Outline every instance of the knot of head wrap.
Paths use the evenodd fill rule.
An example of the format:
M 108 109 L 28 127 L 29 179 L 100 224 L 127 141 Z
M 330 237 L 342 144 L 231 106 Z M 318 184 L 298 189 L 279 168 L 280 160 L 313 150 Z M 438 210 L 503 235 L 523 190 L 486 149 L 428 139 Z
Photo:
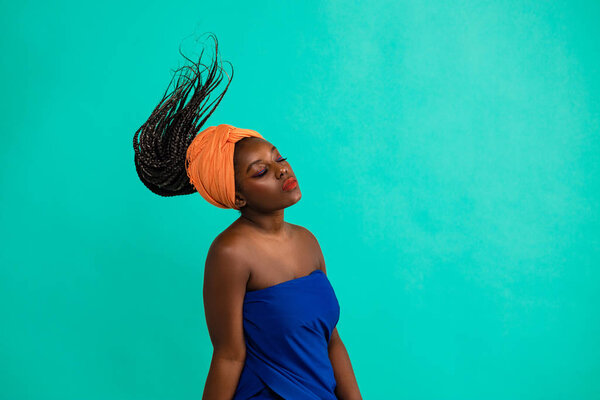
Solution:
M 186 153 L 186 171 L 191 183 L 204 199 L 213 205 L 222 208 L 231 208 L 238 209 L 235 205 L 235 178 L 233 162 L 235 143 L 246 137 L 253 137 L 264 138 L 261 134 L 253 130 L 237 128 L 226 124 L 209 127 L 198 134 L 189 146 Z

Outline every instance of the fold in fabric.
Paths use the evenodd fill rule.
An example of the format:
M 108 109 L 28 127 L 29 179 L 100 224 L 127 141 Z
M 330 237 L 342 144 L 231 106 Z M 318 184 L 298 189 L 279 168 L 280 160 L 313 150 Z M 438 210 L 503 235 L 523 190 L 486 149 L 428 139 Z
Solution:
M 336 400 L 334 392 L 336 384 L 328 351 L 329 339 L 340 317 L 340 307 L 332 286 L 323 270 L 316 270 L 308 275 L 259 290 L 246 292 L 243 305 L 243 322 L 246 347 L 246 359 L 233 400 L 262 399 L 326 400 Z

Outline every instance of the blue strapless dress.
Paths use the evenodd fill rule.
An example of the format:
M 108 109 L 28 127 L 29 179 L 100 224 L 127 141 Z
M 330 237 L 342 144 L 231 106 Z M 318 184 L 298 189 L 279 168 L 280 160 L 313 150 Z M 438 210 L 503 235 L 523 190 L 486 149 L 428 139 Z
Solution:
M 328 353 L 328 344 L 333 330 L 339 320 L 340 308 L 332 286 L 323 270 L 316 270 L 305 276 L 287 281 L 262 289 L 246 292 L 243 305 L 243 324 L 246 347 L 246 359 L 233 400 L 262 399 L 323 400 L 336 400 L 334 392 L 336 383 Z

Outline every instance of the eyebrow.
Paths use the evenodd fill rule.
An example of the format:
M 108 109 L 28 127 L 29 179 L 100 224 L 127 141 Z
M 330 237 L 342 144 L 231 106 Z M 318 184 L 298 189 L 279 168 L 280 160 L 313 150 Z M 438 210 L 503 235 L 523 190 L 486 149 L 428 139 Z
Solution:
M 258 159 L 260 160 L 256 160 L 252 162 L 248 165 L 246 173 L 248 173 L 253 164 L 264 161 L 262 160 Z M 271 151 L 272 153 L 274 149 L 275 150 L 276 147 L 274 145 L 271 149 Z

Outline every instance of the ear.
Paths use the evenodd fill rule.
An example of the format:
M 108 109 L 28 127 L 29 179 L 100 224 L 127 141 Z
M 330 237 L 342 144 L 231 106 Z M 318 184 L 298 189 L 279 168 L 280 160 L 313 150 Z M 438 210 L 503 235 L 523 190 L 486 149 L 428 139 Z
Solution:
M 236 192 L 235 195 L 235 204 L 238 209 L 239 209 L 246 205 L 246 199 L 238 192 Z

